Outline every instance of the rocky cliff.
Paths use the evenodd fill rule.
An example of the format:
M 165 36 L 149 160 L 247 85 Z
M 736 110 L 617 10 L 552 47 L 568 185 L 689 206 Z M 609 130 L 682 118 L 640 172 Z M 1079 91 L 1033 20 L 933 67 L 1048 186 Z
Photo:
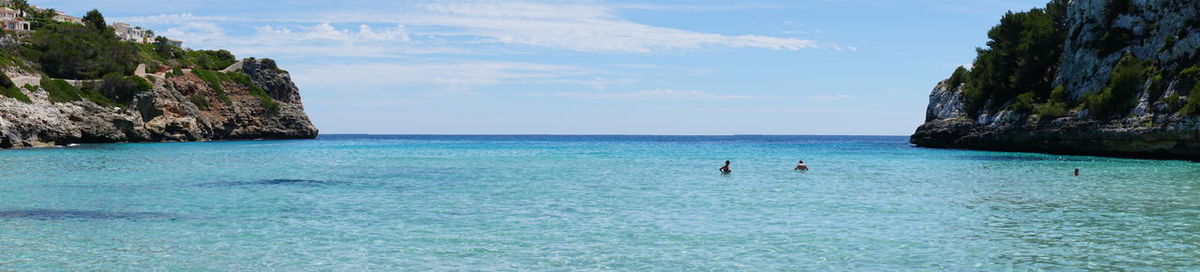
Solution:
M 1054 26 L 1062 35 L 1046 35 L 1058 45 L 1051 49 L 1024 53 L 1038 57 L 1053 57 L 1050 65 L 1034 67 L 998 67 L 995 56 L 985 56 L 985 51 L 1016 43 L 1005 39 L 1003 25 L 1021 14 L 1006 16 L 1002 24 L 988 34 L 993 38 L 970 72 L 960 75 L 965 78 L 939 82 L 930 96 L 926 121 L 911 138 L 911 142 L 922 147 L 951 148 L 1157 158 L 1200 160 L 1200 72 L 1200 1 L 1154 0 L 1074 0 L 1055 2 L 1066 7 Z M 1005 84 L 1018 81 L 1024 75 L 1032 75 L 1030 82 L 1042 84 Z M 1052 19 L 1055 14 L 1053 4 L 1044 10 Z M 1032 30 L 1028 19 L 1021 31 Z M 1012 61 L 1006 65 L 1017 66 L 1028 62 Z M 1006 70 L 1017 70 L 1009 75 L 996 72 Z M 1000 73 L 1000 80 L 985 79 Z
M 204 141 L 239 139 L 293 139 L 314 138 L 318 132 L 304 112 L 298 89 L 286 71 L 279 69 L 271 59 L 245 59 L 241 70 L 218 74 L 212 71 L 207 75 L 218 75 L 216 79 L 203 79 L 200 74 L 186 71 L 139 74 L 150 85 L 148 90 L 133 93 L 127 102 L 116 105 L 104 105 L 88 99 L 76 99 L 72 101 L 56 101 L 59 90 L 51 90 L 53 82 L 41 79 L 42 75 L 14 68 L 3 70 L 19 87 L 15 89 L 27 97 L 26 101 L 8 96 L 0 96 L 0 148 L 35 147 L 81 143 Z M 230 79 L 234 73 L 244 74 L 251 82 L 240 82 Z M 77 85 L 104 84 L 97 82 L 72 82 Z

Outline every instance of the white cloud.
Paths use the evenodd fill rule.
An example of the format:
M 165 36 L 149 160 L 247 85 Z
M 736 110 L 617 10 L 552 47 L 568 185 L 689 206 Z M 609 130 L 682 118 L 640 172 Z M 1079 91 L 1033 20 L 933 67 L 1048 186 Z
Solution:
M 465 91 L 487 86 L 507 84 L 554 83 L 570 83 L 585 85 L 591 80 L 587 78 L 600 72 L 576 66 L 511 62 L 463 61 L 452 63 L 414 63 L 410 64 L 394 63 L 299 65 L 291 69 L 296 79 L 320 79 L 301 83 L 320 89 L 339 89 L 351 86 L 358 88 L 410 88 L 416 86 L 423 86 L 438 90 Z
M 748 99 L 755 98 L 751 96 L 711 94 L 703 91 L 691 90 L 658 89 L 656 90 L 647 90 L 632 92 L 571 92 L 559 94 L 561 96 L 588 99 L 623 99 L 646 100 L 716 100 L 739 99 Z
M 776 50 L 797 50 L 809 48 L 826 48 L 842 50 L 838 45 L 810 40 L 750 34 L 742 35 L 727 35 L 655 26 L 634 22 L 620 17 L 617 12 L 621 5 L 607 6 L 599 2 L 554 2 L 481 0 L 477 1 L 455 1 L 421 2 L 399 9 L 361 11 L 323 12 L 319 14 L 291 14 L 287 17 L 247 17 L 199 16 L 184 14 L 121 18 L 117 19 L 137 24 L 164 25 L 177 31 L 164 33 L 200 46 L 225 47 L 229 45 L 217 43 L 219 38 L 231 43 L 239 41 L 249 47 L 268 45 L 278 48 L 279 39 L 291 41 L 319 40 L 348 42 L 361 45 L 368 42 L 378 42 L 371 47 L 395 47 L 395 43 L 411 42 L 414 34 L 429 39 L 449 38 L 460 42 L 451 46 L 468 47 L 478 43 L 529 46 L 584 52 L 648 53 L 709 48 L 756 48 Z M 202 24 L 215 25 L 219 23 L 259 23 L 258 31 L 247 37 L 226 37 L 184 26 Z M 624 8 L 660 9 L 698 8 L 689 6 L 629 5 Z M 292 26 L 274 26 L 272 25 L 315 24 L 314 27 L 302 29 Z M 337 27 L 353 24 L 357 31 Z M 424 29 L 424 32 L 412 32 L 409 27 Z M 397 26 L 384 29 L 374 29 L 380 25 Z M 375 52 L 394 51 L 375 48 Z M 287 46 L 305 46 L 305 44 L 293 44 Z
M 548 3 L 505 1 L 460 1 L 421 5 L 427 12 L 412 16 L 388 16 L 406 24 L 457 28 L 458 32 L 449 34 L 484 37 L 494 42 L 552 48 L 586 52 L 629 52 L 644 53 L 709 47 L 760 48 L 779 50 L 796 50 L 808 48 L 834 47 L 809 40 L 752 35 L 724 35 L 653 26 L 621 19 L 612 8 L 590 3 Z
M 392 42 L 407 42 L 411 40 L 407 31 L 403 25 L 376 31 L 368 25 L 360 25 L 357 32 L 347 29 L 339 29 L 328 23 L 321 23 L 312 27 L 295 30 L 285 27 L 276 27 L 269 25 L 259 27 L 254 37 L 262 43 L 273 42 L 292 42 L 301 43 L 317 41 L 328 41 L 346 43 L 358 43 L 387 41 Z

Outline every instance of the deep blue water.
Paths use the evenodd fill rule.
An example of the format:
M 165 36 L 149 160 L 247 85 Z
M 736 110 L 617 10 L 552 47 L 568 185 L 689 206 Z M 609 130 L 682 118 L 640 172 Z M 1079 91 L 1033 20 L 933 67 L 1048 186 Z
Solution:
M 86 145 L 80 147 L 0 151 L 0 270 L 662 270 L 1076 270 L 1200 270 L 1200 163 L 914 148 L 902 137 L 812 136 L 420 136 L 327 135 L 318 140 Z M 731 159 L 733 175 L 720 175 L 716 169 Z M 797 160 L 805 160 L 813 171 L 791 171 Z M 1082 177 L 1070 176 L 1074 168 L 1082 169 Z

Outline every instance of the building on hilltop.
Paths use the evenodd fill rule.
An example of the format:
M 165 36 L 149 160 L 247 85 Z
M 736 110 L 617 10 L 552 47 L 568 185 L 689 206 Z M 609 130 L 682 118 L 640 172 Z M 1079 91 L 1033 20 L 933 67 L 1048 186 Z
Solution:
M 8 8 L 0 8 L 0 29 L 14 31 L 31 31 L 31 24 L 23 18 L 19 16 L 19 12 L 15 10 Z
M 168 39 L 170 38 L 166 39 L 166 44 L 169 45 L 180 48 L 183 48 L 183 41 L 174 39 Z
M 128 24 L 120 22 L 112 24 L 116 34 L 121 40 L 126 41 L 138 43 L 147 43 L 151 41 L 152 37 L 146 33 L 146 31 L 140 27 L 133 27 Z
M 61 11 L 55 11 L 55 14 L 52 18 L 52 20 L 60 22 L 72 23 L 77 24 L 83 25 L 84 24 L 81 18 L 77 17 L 71 16 Z

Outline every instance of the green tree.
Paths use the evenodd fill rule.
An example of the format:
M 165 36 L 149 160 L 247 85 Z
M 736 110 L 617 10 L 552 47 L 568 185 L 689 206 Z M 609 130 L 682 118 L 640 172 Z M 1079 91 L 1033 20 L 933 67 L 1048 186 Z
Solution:
M 95 79 L 110 73 L 130 74 L 138 62 L 138 50 L 136 46 L 129 43 L 122 42 L 110 31 L 98 32 L 90 27 L 72 24 L 50 24 L 33 34 L 29 46 L 32 50 L 32 59 L 39 63 L 46 74 L 58 78 L 85 79 Z
M 978 55 L 972 69 L 967 77 L 967 111 L 977 114 L 984 109 L 993 109 L 1012 102 L 1020 95 L 1033 92 L 1024 99 L 1039 101 L 1046 99 L 1051 93 L 1053 76 L 1057 73 L 1066 37 L 1066 12 L 1067 0 L 1054 0 L 1045 7 L 1017 13 L 1010 12 L 1003 16 L 1000 23 L 988 32 L 987 48 L 977 48 Z
M 87 25 L 94 29 L 98 31 L 103 31 L 108 29 L 108 27 L 104 17 L 100 11 L 94 9 L 86 13 L 86 14 L 82 19 Z
M 17 11 L 22 14 L 22 16 L 29 11 L 30 7 L 27 0 L 13 0 L 12 3 L 13 9 Z
M 950 78 L 947 83 L 949 88 L 953 89 L 957 88 L 961 85 L 966 82 L 969 70 L 964 67 L 960 66 L 955 69 L 955 70 Z

